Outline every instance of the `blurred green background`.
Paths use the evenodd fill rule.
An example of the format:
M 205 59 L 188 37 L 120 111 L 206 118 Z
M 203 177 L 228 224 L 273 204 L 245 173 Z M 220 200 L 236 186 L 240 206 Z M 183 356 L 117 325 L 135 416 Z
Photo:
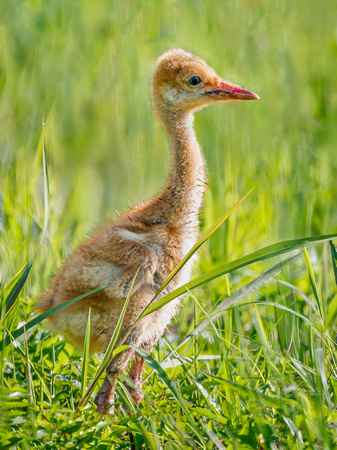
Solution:
M 202 57 L 223 77 L 258 93 L 262 101 L 211 106 L 196 115 L 196 130 L 207 160 L 209 175 L 209 188 L 201 215 L 202 224 L 208 226 L 253 186 L 254 191 L 209 246 L 209 259 L 232 259 L 276 240 L 335 231 L 337 222 L 336 193 L 337 171 L 336 132 L 337 106 L 337 6 L 335 1 L 199 1 L 63 1 L 17 0 L 0 2 L 0 199 L 1 203 L 0 272 L 11 276 L 35 252 L 36 242 L 31 237 L 37 235 L 43 219 L 41 116 L 45 115 L 51 198 L 50 244 L 40 256 L 39 284 L 44 285 L 49 274 L 84 236 L 94 232 L 101 223 L 114 217 L 115 210 L 123 211 L 129 206 L 152 196 L 163 186 L 169 167 L 169 150 L 164 132 L 153 116 L 150 97 L 151 77 L 158 56 L 171 47 L 179 46 Z M 53 256 L 46 261 L 46 252 Z
M 337 1 L 252 0 L 240 1 L 208 0 L 89 1 L 85 0 L 0 0 L 0 304 L 7 302 L 16 285 L 15 273 L 33 258 L 39 243 L 45 214 L 42 157 L 42 113 L 45 117 L 50 194 L 50 222 L 48 232 L 16 304 L 1 324 L 11 332 L 34 315 L 34 305 L 42 290 L 48 287 L 48 280 L 74 248 L 118 212 L 157 193 L 164 185 L 171 160 L 165 134 L 153 114 L 151 104 L 151 78 L 158 57 L 169 48 L 179 46 L 205 59 L 223 77 L 261 95 L 261 102 L 237 102 L 214 105 L 197 113 L 195 127 L 208 164 L 209 185 L 200 217 L 202 233 L 252 187 L 256 188 L 203 246 L 194 273 L 206 274 L 212 269 L 277 241 L 337 231 Z M 228 448 L 336 448 L 337 436 L 336 392 L 337 388 L 335 343 L 337 306 L 336 287 L 329 247 L 327 243 L 311 249 L 256 292 L 246 291 L 244 302 L 229 308 L 213 329 L 209 326 L 179 350 L 179 357 L 190 358 L 181 365 L 163 366 L 186 400 L 187 415 L 167 389 L 162 376 L 151 375 L 143 387 L 150 400 L 142 403 L 132 416 L 126 413 L 121 387 L 118 391 L 116 415 L 108 424 L 95 414 L 92 401 L 80 415 L 75 412 L 81 394 L 82 354 L 63 339 L 39 326 L 0 353 L 0 447 L 17 449 L 44 448 L 130 448 L 127 431 L 131 429 L 140 448 L 190 449 L 202 442 L 189 425 L 191 417 L 195 419 L 208 450 L 218 438 Z M 185 298 L 179 316 L 152 354 L 159 363 L 214 307 L 282 259 L 278 258 L 260 262 L 203 285 Z M 93 354 L 89 366 L 89 380 L 95 375 L 100 359 Z M 224 379 L 216 388 L 212 376 Z M 149 438 L 158 440 L 151 447 L 146 443 Z M 186 444 L 188 434 L 194 442 Z

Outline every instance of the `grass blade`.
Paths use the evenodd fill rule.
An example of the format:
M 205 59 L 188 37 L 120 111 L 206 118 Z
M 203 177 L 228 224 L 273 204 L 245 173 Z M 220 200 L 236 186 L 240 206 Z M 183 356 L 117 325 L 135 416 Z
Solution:
M 330 304 L 327 316 L 325 323 L 325 328 L 326 328 L 332 325 L 333 326 L 334 326 L 336 318 L 337 312 L 337 297 L 336 295 Z
M 331 250 L 332 262 L 334 274 L 334 276 L 336 284 L 337 286 L 337 253 L 336 248 L 331 240 L 330 242 L 329 240 L 330 250 Z
M 189 374 L 192 379 L 198 390 L 205 399 L 214 412 L 220 415 L 222 414 L 221 408 L 219 406 L 216 402 L 210 395 L 207 390 L 204 387 L 194 376 L 191 371 L 185 368 L 185 369 Z
M 88 365 L 89 357 L 90 343 L 91 321 L 91 307 L 89 308 L 88 317 L 86 331 L 84 343 L 83 362 L 82 370 L 81 375 L 81 397 L 82 399 L 84 395 L 87 382 Z
M 207 424 L 203 424 L 205 430 L 207 434 L 210 439 L 215 445 L 218 450 L 226 450 L 226 448 L 220 441 L 215 434 Z
M 122 310 L 120 316 L 113 334 L 103 359 L 90 385 L 85 394 L 78 405 L 77 410 L 80 408 L 85 406 L 91 395 L 100 378 L 103 373 L 107 368 L 111 361 L 114 355 L 113 352 L 121 329 L 129 301 L 132 292 L 133 286 L 139 272 L 139 268 L 134 277 Z
M 28 263 L 15 275 L 14 279 L 19 276 L 13 287 L 10 292 L 6 298 L 6 304 L 5 309 L 6 315 L 8 315 L 13 307 L 18 296 L 27 279 L 29 273 L 32 265 L 32 263 Z M 3 311 L 0 311 L 0 318 L 1 316 L 1 312 Z
M 160 447 L 157 446 L 153 433 L 148 431 L 145 427 L 143 423 L 140 420 L 137 424 L 140 430 L 145 441 L 146 447 L 147 448 L 150 450 L 156 450 L 160 448 Z
M 43 116 L 43 159 L 44 181 L 44 209 L 45 213 L 44 218 L 44 223 L 43 230 L 40 242 L 40 246 L 46 233 L 49 221 L 50 214 L 49 195 L 49 180 L 47 162 L 46 154 L 45 135 L 45 129 L 44 114 Z
M 27 386 L 29 394 L 30 403 L 33 408 L 36 408 L 36 399 L 34 385 L 31 371 L 31 367 L 32 363 L 30 358 L 28 346 L 28 341 L 26 333 L 25 334 L 25 350 L 26 378 Z
M 316 315 L 317 313 L 318 315 L 318 310 L 313 302 L 305 295 L 303 291 L 302 291 L 296 286 L 290 283 L 283 280 L 279 280 L 278 278 L 277 282 L 285 286 L 298 293 L 301 298 L 312 308 Z
M 313 246 L 337 238 L 337 234 L 329 234 L 327 235 L 323 235 L 283 241 L 263 248 L 231 262 L 225 264 L 194 279 L 188 283 L 174 290 L 161 299 L 147 307 L 142 314 L 142 317 L 147 316 L 173 300 L 186 293 L 188 289 L 191 290 L 204 284 L 225 274 L 254 263 L 260 261 L 272 258 L 306 246 Z
M 42 117 L 42 130 L 43 152 L 43 164 L 44 186 L 44 220 L 42 232 L 38 247 L 35 253 L 32 263 L 33 264 L 40 249 L 45 236 L 47 231 L 49 220 L 50 215 L 49 196 L 49 180 L 47 162 L 46 154 L 45 133 L 45 129 L 44 114 Z
M 322 334 L 320 329 L 311 322 L 308 318 L 294 310 L 289 308 L 288 307 L 274 302 L 264 301 L 262 302 L 252 302 L 248 304 L 251 305 L 256 305 L 271 306 L 287 312 L 301 319 L 306 322 L 319 338 L 322 338 Z
M 313 291 L 316 302 L 319 309 L 320 315 L 322 319 L 323 317 L 323 307 L 320 296 L 319 295 L 315 278 L 314 272 L 307 249 L 304 246 L 303 251 L 304 255 L 307 269 L 311 286 Z

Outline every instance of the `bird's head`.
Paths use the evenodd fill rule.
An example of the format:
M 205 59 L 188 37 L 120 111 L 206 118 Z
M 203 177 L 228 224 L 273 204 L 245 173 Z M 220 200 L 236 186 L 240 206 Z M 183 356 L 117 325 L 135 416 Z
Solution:
M 187 112 L 207 105 L 216 102 L 234 100 L 250 100 L 259 99 L 258 95 L 219 77 L 215 71 L 200 58 L 177 47 L 166 52 L 159 58 L 157 67 L 154 74 L 153 81 L 153 101 L 155 109 L 162 114 L 166 114 L 172 112 Z

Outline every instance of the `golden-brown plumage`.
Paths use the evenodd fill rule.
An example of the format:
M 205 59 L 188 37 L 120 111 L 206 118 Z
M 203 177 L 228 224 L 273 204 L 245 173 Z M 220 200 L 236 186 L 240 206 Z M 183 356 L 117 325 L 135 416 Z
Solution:
M 37 310 L 43 311 L 94 289 L 110 283 L 108 287 L 51 316 L 48 321 L 48 328 L 64 334 L 68 340 L 79 348 L 83 347 L 88 311 L 91 306 L 91 352 L 101 352 L 105 350 L 110 340 L 135 274 L 140 269 L 133 289 L 120 336 L 124 335 L 153 297 L 164 280 L 185 255 L 196 241 L 196 227 L 198 223 L 198 214 L 205 190 L 205 165 L 203 155 L 193 129 L 193 111 L 210 103 L 227 100 L 258 99 L 257 95 L 221 79 L 203 60 L 181 49 L 172 49 L 160 57 L 153 79 L 153 101 L 154 109 L 168 136 L 172 152 L 172 164 L 167 184 L 157 197 L 133 208 L 82 245 L 68 260 L 53 281 L 52 289 L 37 303 Z M 128 336 L 126 344 L 140 346 L 150 353 L 177 310 L 180 300 L 175 300 L 138 322 L 132 333 Z M 115 358 L 108 369 L 106 378 L 95 400 L 99 412 L 112 414 L 115 384 L 120 371 L 126 368 L 130 359 L 134 356 L 133 351 L 126 351 Z M 141 377 L 144 361 L 136 356 L 129 374 L 136 387 L 136 391 L 130 391 L 138 404 L 141 397 Z M 177 275 L 161 296 L 187 282 L 190 278 L 191 261 Z

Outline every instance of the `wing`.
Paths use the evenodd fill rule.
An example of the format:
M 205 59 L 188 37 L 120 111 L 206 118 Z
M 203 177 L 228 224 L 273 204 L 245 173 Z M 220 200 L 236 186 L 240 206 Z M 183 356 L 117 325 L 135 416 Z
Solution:
M 59 273 L 54 279 L 52 292 L 47 293 L 37 305 L 37 309 L 41 311 L 49 309 L 53 306 L 71 299 L 105 285 L 109 285 L 104 291 L 108 297 L 116 299 L 125 299 L 128 293 L 135 274 L 139 271 L 133 289 L 133 293 L 145 285 L 153 285 L 159 283 L 154 278 L 159 266 L 160 258 L 160 249 L 158 245 L 147 243 L 144 234 L 132 232 L 123 228 L 112 227 L 101 232 L 80 246 L 78 250 L 68 259 Z

